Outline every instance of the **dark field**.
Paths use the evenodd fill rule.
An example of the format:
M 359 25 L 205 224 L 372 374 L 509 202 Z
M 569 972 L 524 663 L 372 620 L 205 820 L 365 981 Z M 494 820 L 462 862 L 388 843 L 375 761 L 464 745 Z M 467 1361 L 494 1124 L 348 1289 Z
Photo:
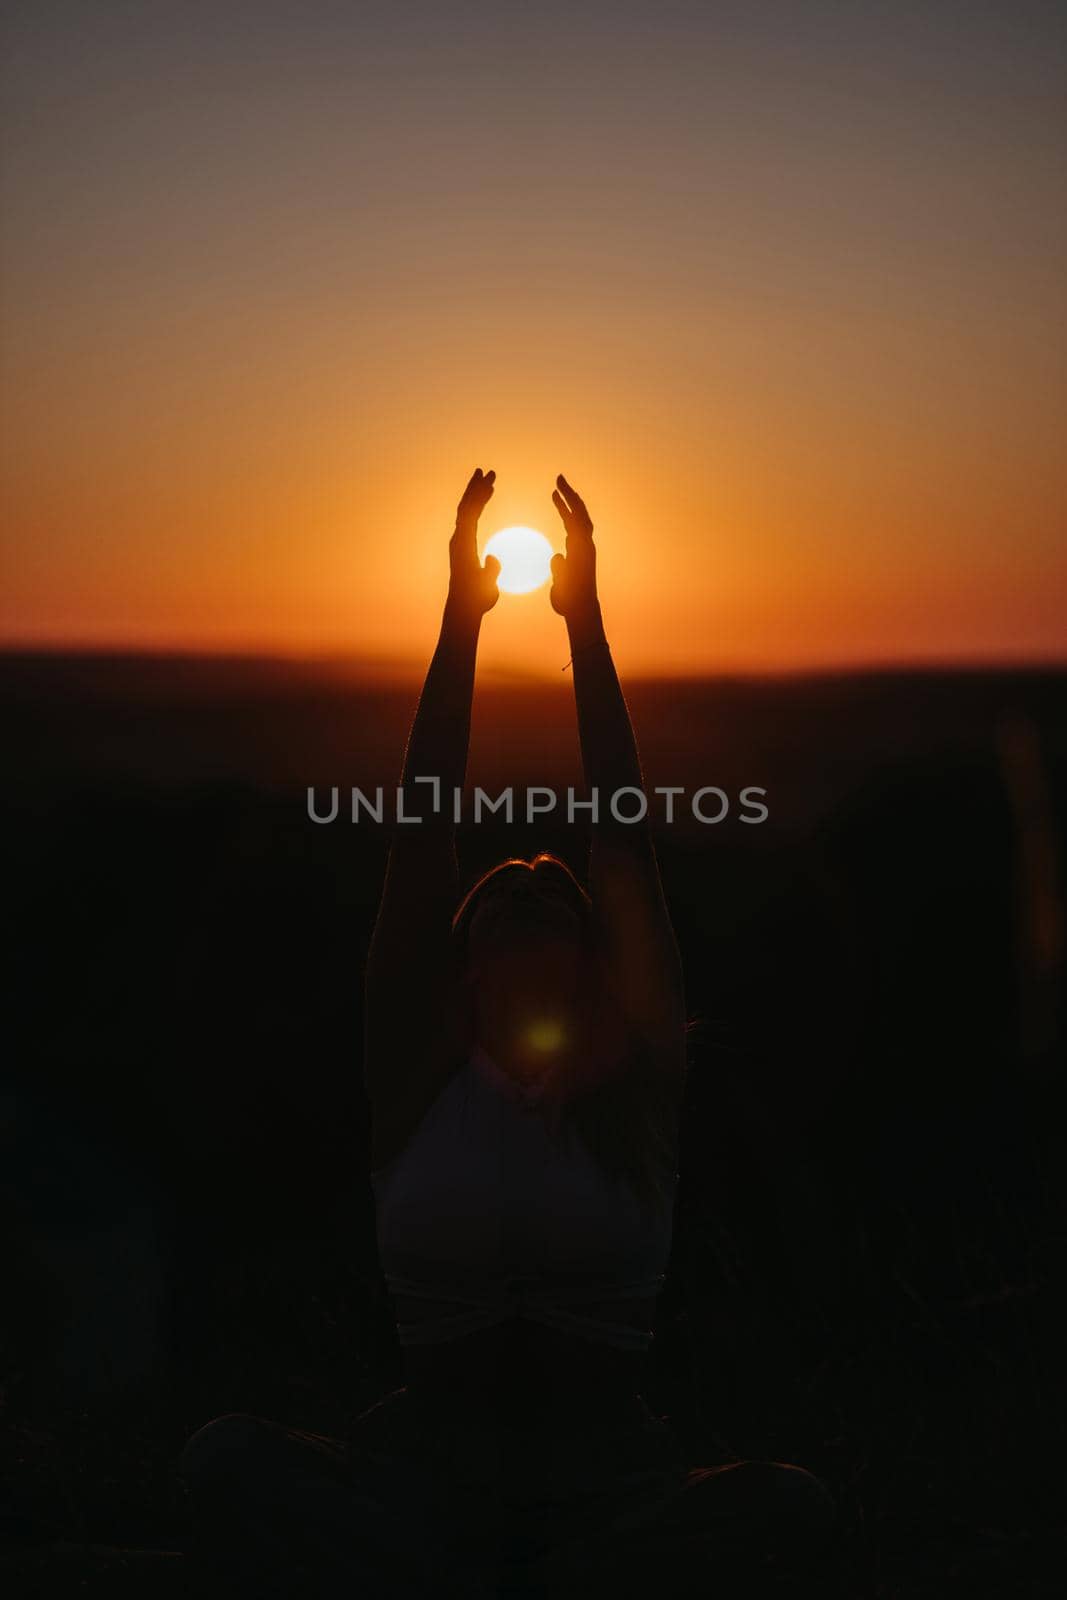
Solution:
M 1062 1594 L 1065 1565 L 1063 1245 L 1064 841 L 1067 834 L 1067 674 L 1031 670 L 627 685 L 649 783 L 767 788 L 767 823 L 660 826 L 656 839 L 684 957 L 694 1026 L 675 1255 L 647 1389 L 702 1460 L 722 1448 L 798 1461 L 826 1476 L 843 1505 L 845 1593 L 916 1600 Z M 244 1409 L 333 1434 L 399 1379 L 398 1358 L 374 1253 L 359 1054 L 360 974 L 385 860 L 383 829 L 307 820 L 305 787 L 394 782 L 416 691 L 341 669 L 214 661 L 9 656 L 0 663 L 8 761 L 6 1065 L 0 1080 L 6 1222 L 3 1364 L 4 1571 L 11 1593 L 194 1593 L 180 1557 L 140 1565 L 114 1549 L 182 1549 L 187 1531 L 171 1473 L 183 1437 L 217 1412 Z M 557 685 L 494 682 L 479 688 L 470 776 L 494 793 L 503 784 L 577 782 L 577 747 L 568 677 Z M 584 832 L 549 820 L 538 827 L 468 826 L 460 837 L 466 878 L 504 854 L 551 848 L 581 866 Z

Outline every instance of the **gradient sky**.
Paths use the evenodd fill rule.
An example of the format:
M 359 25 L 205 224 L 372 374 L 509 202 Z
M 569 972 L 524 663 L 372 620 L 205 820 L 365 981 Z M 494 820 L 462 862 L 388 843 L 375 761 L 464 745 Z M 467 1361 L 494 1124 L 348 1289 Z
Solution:
M 526 4 L 229 0 L 33 0 L 5 7 L 2 202 L 3 638 L 20 642 L 340 653 L 416 661 L 433 642 L 455 500 L 474 465 L 497 468 L 499 487 L 482 529 L 523 521 L 557 537 L 549 494 L 560 469 L 585 493 L 597 523 L 605 613 L 619 659 L 635 670 L 716 671 L 862 662 L 1067 656 L 1067 118 L 1064 8 L 1051 3 L 863 3 L 859 0 Z M 502 600 L 486 627 L 487 662 L 559 672 L 566 644 L 544 594 Z

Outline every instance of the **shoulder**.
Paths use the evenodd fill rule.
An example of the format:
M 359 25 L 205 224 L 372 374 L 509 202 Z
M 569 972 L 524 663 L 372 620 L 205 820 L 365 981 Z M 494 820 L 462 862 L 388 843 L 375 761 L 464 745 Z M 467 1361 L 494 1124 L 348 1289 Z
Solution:
M 412 1097 L 411 1102 L 372 1116 L 370 1176 L 375 1185 L 387 1182 L 407 1153 L 423 1139 L 431 1136 L 434 1128 L 450 1124 L 467 1107 L 476 1084 L 470 1060 L 456 1059 L 444 1072 L 428 1098 Z

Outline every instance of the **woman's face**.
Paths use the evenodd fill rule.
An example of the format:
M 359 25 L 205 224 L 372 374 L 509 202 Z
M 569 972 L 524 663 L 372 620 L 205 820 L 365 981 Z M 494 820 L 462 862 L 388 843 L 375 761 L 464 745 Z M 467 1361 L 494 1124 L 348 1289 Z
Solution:
M 562 1069 L 570 1061 L 582 1036 L 582 1020 L 588 987 L 587 904 L 579 887 L 562 866 L 539 859 L 534 865 L 508 863 L 480 885 L 468 910 L 466 975 L 473 988 L 475 1035 L 500 1068 L 523 1082 L 540 1081 Z
M 479 892 L 468 929 L 468 952 L 476 959 L 490 953 L 497 955 L 531 946 L 580 944 L 584 921 L 578 889 L 563 869 L 548 862 L 534 866 L 510 865 L 497 871 Z

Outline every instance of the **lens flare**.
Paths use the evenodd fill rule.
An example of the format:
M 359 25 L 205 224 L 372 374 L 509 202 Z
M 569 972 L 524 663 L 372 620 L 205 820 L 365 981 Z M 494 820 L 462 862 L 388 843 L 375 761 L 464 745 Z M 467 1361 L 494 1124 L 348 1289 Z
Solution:
M 536 1053 L 553 1053 L 561 1048 L 564 1038 L 564 1031 L 560 1023 L 553 1019 L 539 1019 L 531 1024 L 526 1031 L 525 1042 Z

